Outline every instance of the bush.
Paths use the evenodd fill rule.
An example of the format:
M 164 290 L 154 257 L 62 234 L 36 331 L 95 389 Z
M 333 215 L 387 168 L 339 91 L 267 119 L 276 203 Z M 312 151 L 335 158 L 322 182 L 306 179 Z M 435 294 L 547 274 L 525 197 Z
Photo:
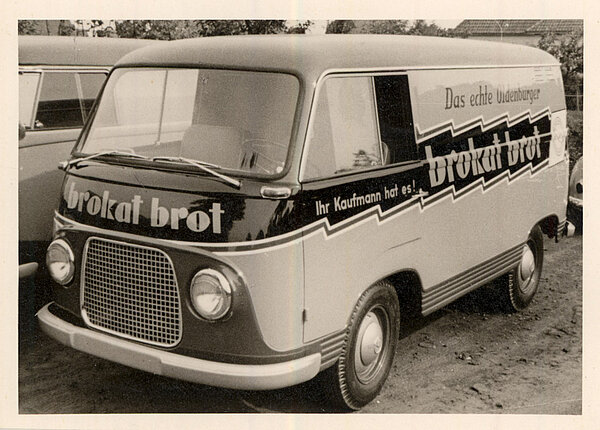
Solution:
M 568 110 L 567 113 L 567 126 L 569 129 L 568 141 L 570 160 L 570 170 L 571 170 L 576 161 L 583 155 L 583 112 Z

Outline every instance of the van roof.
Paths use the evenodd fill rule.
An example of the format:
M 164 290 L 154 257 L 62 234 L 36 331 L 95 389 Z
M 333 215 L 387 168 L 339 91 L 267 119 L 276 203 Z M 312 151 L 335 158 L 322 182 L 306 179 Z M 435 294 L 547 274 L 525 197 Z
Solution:
M 67 36 L 18 36 L 19 50 L 19 65 L 26 65 L 84 66 L 112 66 L 124 55 L 133 50 L 155 43 L 157 41 L 147 40 L 108 38 L 75 37 Z
M 545 64 L 559 64 L 552 56 L 541 50 L 521 45 L 462 39 L 415 36 L 381 35 L 277 35 L 209 37 L 174 41 L 150 47 L 131 53 L 118 62 L 118 66 L 133 66 L 137 65 L 156 66 L 168 65 L 179 66 L 195 66 L 288 71 L 314 80 L 325 71 L 333 69 L 360 69 L 389 68 L 397 69 L 419 67 L 426 68 L 476 66 L 495 66 Z

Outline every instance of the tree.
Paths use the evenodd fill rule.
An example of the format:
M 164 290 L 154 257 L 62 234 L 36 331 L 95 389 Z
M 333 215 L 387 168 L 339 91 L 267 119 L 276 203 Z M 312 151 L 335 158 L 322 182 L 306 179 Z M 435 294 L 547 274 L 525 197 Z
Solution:
M 441 28 L 434 23 L 428 23 L 424 20 L 415 20 L 411 27 L 408 29 L 407 34 L 415 35 L 430 36 L 437 36 L 448 37 L 449 35 L 447 30 Z
M 273 34 L 285 32 L 286 28 L 285 20 L 245 20 L 246 34 Z
M 119 37 L 168 40 L 196 37 L 245 34 L 272 34 L 281 33 L 286 30 L 285 20 L 167 20 L 124 20 L 116 23 L 116 31 Z
M 538 43 L 538 47 L 546 51 L 555 57 L 561 64 L 561 69 L 565 91 L 569 95 L 576 95 L 576 103 L 579 110 L 579 97 L 583 90 L 583 34 L 582 30 L 577 30 L 565 35 L 559 35 L 555 33 L 548 33 L 541 38 Z
M 59 26 L 58 29 L 58 35 L 63 36 L 68 36 L 72 35 L 75 31 L 75 26 L 68 20 L 60 20 Z
M 34 21 L 30 20 L 19 20 L 18 23 L 18 35 L 33 35 L 40 34 L 40 33 Z
M 354 21 L 350 20 L 334 20 L 329 22 L 326 29 L 326 34 L 346 34 L 355 28 Z
M 538 43 L 538 47 L 546 51 L 551 54 L 560 61 L 564 76 L 571 76 L 577 73 L 583 73 L 583 32 L 580 30 L 576 30 L 567 35 L 558 35 L 555 33 L 548 33 L 541 38 Z
M 326 33 L 344 33 L 373 34 L 406 34 L 408 26 L 408 20 L 336 20 L 330 22 L 327 27 Z
M 362 32 L 366 33 L 375 34 L 407 34 L 408 24 L 408 20 L 375 20 L 371 21 L 368 21 Z
M 116 22 L 116 29 L 117 35 L 122 38 L 152 39 L 165 40 L 170 40 L 175 39 L 175 32 L 176 22 L 168 20 L 125 20 Z
M 410 25 L 410 21 L 406 20 L 359 20 L 355 21 L 349 20 L 337 20 L 329 22 L 326 33 L 344 33 L 381 34 L 400 34 L 398 35 L 408 34 L 430 36 L 449 36 L 448 30 L 442 29 L 434 23 L 429 23 L 424 20 L 416 20 Z
M 308 29 L 313 23 L 312 21 L 308 20 L 304 21 L 299 21 L 294 25 L 291 26 L 286 29 L 286 32 L 290 34 L 305 34 Z

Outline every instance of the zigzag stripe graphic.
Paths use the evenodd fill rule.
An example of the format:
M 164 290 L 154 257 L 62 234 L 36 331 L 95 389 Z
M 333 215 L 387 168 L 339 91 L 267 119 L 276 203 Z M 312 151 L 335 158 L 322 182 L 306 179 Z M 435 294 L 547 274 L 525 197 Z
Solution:
M 486 182 L 482 176 L 471 184 L 462 189 L 457 191 L 453 185 L 430 197 L 413 198 L 394 207 L 383 213 L 380 205 L 372 207 L 361 213 L 356 215 L 333 226 L 330 225 L 326 217 L 304 228 L 313 234 L 313 229 L 319 230 L 322 227 L 327 236 L 334 236 L 346 227 L 346 225 L 359 223 L 375 215 L 379 224 L 383 223 L 399 213 L 412 206 L 418 204 L 422 212 L 427 207 L 436 203 L 440 200 L 448 196 L 452 196 L 452 202 L 456 201 L 478 188 L 481 187 L 484 193 L 505 180 L 509 183 L 530 172 L 532 177 L 548 165 L 548 160 L 546 160 L 534 168 L 530 162 L 514 173 L 506 170 L 499 175 Z
M 320 219 L 306 226 L 283 235 L 254 241 L 229 243 L 193 242 L 163 239 L 159 240 L 168 243 L 197 247 L 213 252 L 218 255 L 249 254 L 259 252 L 269 251 L 288 246 L 294 242 L 299 241 L 320 233 L 328 240 L 342 233 L 347 229 L 356 227 L 374 218 L 378 225 L 384 224 L 417 204 L 421 212 L 438 203 L 446 197 L 451 197 L 453 202 L 458 201 L 466 195 L 481 187 L 483 194 L 505 180 L 509 183 L 528 173 L 533 176 L 548 166 L 550 162 L 546 159 L 534 168 L 531 162 L 512 174 L 508 169 L 487 182 L 482 176 L 464 188 L 457 191 L 453 185 L 429 197 L 416 196 L 384 212 L 379 205 L 374 206 L 332 226 L 327 218 Z M 66 225 L 82 225 L 55 212 L 55 217 Z M 87 227 L 100 232 L 103 231 L 95 227 Z
M 383 224 L 413 206 L 418 205 L 421 212 L 445 198 L 451 196 L 453 202 L 458 201 L 466 195 L 481 187 L 483 194 L 505 180 L 509 183 L 528 173 L 533 176 L 548 166 L 548 159 L 534 167 L 530 162 L 514 173 L 507 170 L 488 181 L 481 177 L 461 190 L 456 190 L 454 185 L 447 188 L 430 197 L 416 197 L 406 201 L 383 213 L 380 205 L 374 206 L 354 216 L 332 226 L 326 217 L 291 233 L 292 237 L 276 237 L 265 240 L 271 242 L 262 244 L 252 243 L 227 244 L 236 248 L 233 252 L 217 252 L 217 254 L 226 254 L 249 253 L 264 251 L 266 246 L 269 250 L 286 246 L 295 241 L 321 233 L 328 240 L 340 234 L 346 229 L 355 227 L 374 218 L 378 225 Z M 197 244 L 198 246 L 202 245 L 204 249 L 210 250 L 212 244 Z
M 461 125 L 455 126 L 453 119 L 420 132 L 419 124 L 415 124 L 417 143 L 420 143 L 445 132 L 450 131 L 454 137 L 478 126 L 479 126 L 482 132 L 494 127 L 504 122 L 510 127 L 528 118 L 531 123 L 535 122 L 545 116 L 550 116 L 551 112 L 549 106 L 533 115 L 529 110 L 510 118 L 507 112 L 485 122 L 482 115 Z
M 467 194 L 481 186 L 483 194 L 488 191 L 500 183 L 505 180 L 509 183 L 529 172 L 530 172 L 532 177 L 549 164 L 548 158 L 538 165 L 534 167 L 529 163 L 514 173 L 512 173 L 508 170 L 504 170 L 502 173 L 488 181 L 486 181 L 482 176 L 472 183 L 458 191 L 457 192 L 454 185 L 445 189 L 426 199 L 421 204 L 421 210 L 425 209 L 425 207 L 434 204 L 445 197 L 451 194 L 453 202 L 459 200 Z

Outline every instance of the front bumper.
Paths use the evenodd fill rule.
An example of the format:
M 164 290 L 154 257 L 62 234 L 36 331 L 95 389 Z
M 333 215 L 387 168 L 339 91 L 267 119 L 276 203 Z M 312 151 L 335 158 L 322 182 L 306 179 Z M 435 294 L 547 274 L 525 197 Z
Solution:
M 582 209 L 583 207 L 583 199 L 578 198 L 573 196 L 569 196 L 569 203 L 579 209 Z
M 28 278 L 36 274 L 38 270 L 38 263 L 34 262 L 29 262 L 31 263 L 27 263 L 21 264 L 19 266 L 19 280 L 23 279 Z
M 281 363 L 260 365 L 247 365 L 215 362 L 180 355 L 139 344 L 73 325 L 54 315 L 49 309 L 50 303 L 38 312 L 37 316 L 42 330 L 48 335 L 63 344 L 86 353 L 128 366 L 156 374 L 197 383 L 228 388 L 250 390 L 262 390 L 275 389 L 294 385 L 311 379 L 318 373 L 321 362 L 321 354 L 317 353 L 297 359 Z

